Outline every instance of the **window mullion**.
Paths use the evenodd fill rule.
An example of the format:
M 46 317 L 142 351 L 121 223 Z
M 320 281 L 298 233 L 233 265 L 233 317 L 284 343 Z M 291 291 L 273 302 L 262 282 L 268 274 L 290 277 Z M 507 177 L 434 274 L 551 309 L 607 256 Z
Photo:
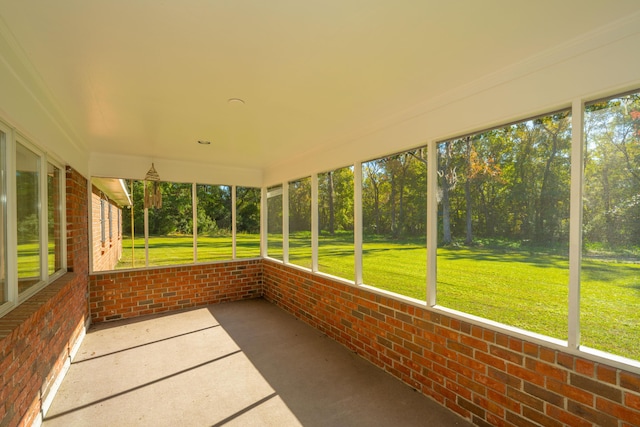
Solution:
M 319 232 L 318 223 L 319 219 L 318 208 L 318 174 L 313 174 L 311 177 L 311 233 L 312 255 L 312 271 L 316 272 L 319 270 L 318 257 Z
M 438 190 L 437 183 L 438 160 L 437 155 L 437 143 L 433 141 L 428 145 L 427 190 L 427 235 L 426 239 L 427 249 L 427 284 L 426 301 L 428 306 L 434 306 L 437 302 L 437 249 L 438 217 L 437 212 L 438 208 L 437 199 L 437 194 Z
M 268 236 L 268 191 L 267 187 L 262 187 L 261 191 L 260 224 L 260 256 L 263 258 L 268 256 L 268 250 L 267 246 Z
M 363 260 L 362 256 L 363 250 L 363 221 L 362 198 L 362 180 L 363 182 L 362 166 L 362 162 L 356 162 L 354 166 L 354 246 L 355 284 L 363 284 Z
M 18 245 L 17 241 L 17 199 L 16 176 L 16 135 L 15 130 L 7 131 L 6 143 L 5 147 L 7 152 L 6 171 L 6 190 L 7 194 L 6 201 L 6 243 L 7 247 L 6 260 L 7 264 L 6 273 L 6 279 L 8 283 L 8 295 L 7 300 L 13 305 L 17 305 L 18 301 L 18 296 L 17 249 Z
M 583 182 L 584 160 L 583 155 L 584 137 L 584 104 L 579 100 L 574 100 L 572 107 L 571 172 L 570 221 L 569 269 L 568 347 L 576 350 L 580 344 L 580 283 L 582 238 Z
M 48 262 L 48 204 L 47 161 L 45 156 L 40 155 L 38 164 L 39 190 L 39 196 L 40 234 L 39 238 L 41 243 L 40 250 L 40 263 L 41 267 L 40 280 L 44 281 L 48 280 L 49 269 Z
M 237 240 L 237 192 L 236 194 L 237 186 L 232 184 L 231 189 L 231 199 L 232 231 L 232 259 L 236 260 L 237 256 L 236 246 Z
M 289 182 L 282 183 L 282 255 L 284 263 L 289 263 Z
M 197 185 L 194 181 L 192 184 L 192 229 L 193 261 L 195 264 L 198 260 L 197 249 L 198 229 L 197 216 L 198 204 L 197 189 Z

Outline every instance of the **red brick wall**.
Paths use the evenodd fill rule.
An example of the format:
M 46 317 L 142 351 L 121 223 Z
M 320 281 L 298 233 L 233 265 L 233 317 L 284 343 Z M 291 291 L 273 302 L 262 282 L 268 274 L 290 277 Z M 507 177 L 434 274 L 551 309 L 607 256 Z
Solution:
M 244 260 L 202 265 L 157 268 L 103 273 L 90 276 L 90 301 L 92 322 L 96 323 L 204 305 L 258 297 L 262 296 L 262 264 L 260 260 Z
M 60 372 L 73 345 L 82 331 L 88 311 L 88 305 L 86 300 L 88 268 L 88 251 L 86 179 L 73 170 L 67 169 L 67 254 L 69 271 L 73 270 L 43 289 L 31 298 L 0 319 L 0 426 L 30 425 L 37 417 L 41 409 L 42 399 L 46 397 L 54 380 Z
M 347 285 L 271 261 L 263 260 L 264 297 L 318 329 L 383 369 L 477 425 L 516 426 L 640 426 L 640 375 L 595 362 L 425 309 L 379 295 L 366 289 Z

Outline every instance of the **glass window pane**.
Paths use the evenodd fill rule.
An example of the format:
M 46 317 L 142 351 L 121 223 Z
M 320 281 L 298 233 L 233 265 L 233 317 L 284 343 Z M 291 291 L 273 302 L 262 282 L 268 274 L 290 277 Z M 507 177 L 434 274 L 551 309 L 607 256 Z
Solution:
M 426 223 L 427 177 L 426 148 L 420 148 L 395 155 L 363 163 L 363 186 L 362 191 L 363 207 L 363 283 L 424 301 L 426 297 Z
M 61 177 L 61 170 L 52 164 L 48 164 L 48 172 L 47 176 L 48 190 L 48 271 L 50 275 L 62 269 L 61 240 L 61 197 L 60 193 Z
M 225 186 L 198 184 L 197 189 L 197 262 L 216 260 L 229 260 L 233 258 L 232 247 L 232 213 L 231 186 Z
M 260 256 L 260 212 L 261 188 L 240 187 L 236 187 L 236 258 L 251 258 Z
M 283 260 L 282 249 L 282 193 L 282 185 L 272 187 L 268 188 L 267 197 L 267 207 L 268 211 L 267 216 L 267 255 L 272 258 Z
M 7 233 L 6 232 L 6 199 L 7 195 L 6 188 L 6 135 L 4 132 L 0 132 L 0 304 L 6 302 L 8 297 L 8 285 L 6 275 L 6 251 L 7 247 L 6 238 Z
M 346 167 L 318 175 L 318 206 L 319 216 L 318 257 L 319 271 L 350 280 L 354 280 L 355 271 L 354 256 L 354 183 L 353 167 Z
M 41 281 L 41 273 L 40 250 L 41 246 L 40 237 L 40 187 L 39 183 L 40 175 L 40 157 L 19 143 L 16 147 L 16 181 L 17 203 L 17 231 L 18 245 L 17 249 L 18 261 L 18 285 L 19 293 L 22 293 Z
M 127 190 L 130 196 L 132 205 L 124 207 L 122 211 L 122 254 L 119 263 L 116 265 L 116 269 L 121 269 L 140 268 L 145 266 L 144 217 L 144 181 L 125 180 Z
M 308 268 L 311 268 L 311 177 L 306 178 L 295 181 L 289 183 L 289 261 L 294 264 Z
M 438 181 L 439 191 L 437 271 L 437 300 L 440 305 L 559 339 L 567 339 L 568 261 L 570 178 L 570 113 L 566 111 L 438 144 Z
M 148 261 L 149 266 L 162 266 L 193 263 L 193 236 L 192 231 L 193 227 L 192 204 L 192 184 L 165 182 L 152 183 L 146 182 L 147 191 L 155 192 L 154 186 L 158 185 L 162 196 L 162 206 L 158 208 L 148 208 L 148 223 L 149 231 L 148 244 L 149 248 Z
M 585 128 L 583 224 L 583 254 L 581 272 L 581 343 L 587 346 L 640 361 L 640 311 L 638 307 L 640 292 L 640 92 L 595 103 L 587 106 L 585 114 Z

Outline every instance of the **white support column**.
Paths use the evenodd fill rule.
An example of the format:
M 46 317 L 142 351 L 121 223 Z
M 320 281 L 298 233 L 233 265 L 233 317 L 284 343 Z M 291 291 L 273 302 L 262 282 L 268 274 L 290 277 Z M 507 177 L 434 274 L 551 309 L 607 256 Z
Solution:
M 356 162 L 354 166 L 354 253 L 355 275 L 355 284 L 358 285 L 363 283 L 363 247 L 363 227 L 362 204 L 362 183 L 363 179 L 362 172 L 362 162 Z
M 438 223 L 437 225 L 438 216 L 437 191 L 438 193 L 437 172 L 438 168 L 437 145 L 436 141 L 431 141 L 428 146 L 428 165 L 427 172 L 428 176 L 427 183 L 427 235 L 426 239 L 427 247 L 427 306 L 435 306 L 437 302 L 437 257 Z
M 144 206 L 144 231 L 145 253 L 145 267 L 149 267 L 149 244 L 148 239 L 149 235 L 148 218 L 148 208 Z M 143 181 L 143 194 L 146 194 L 147 181 Z
M 318 212 L 318 175 L 314 173 L 311 177 L 311 234 L 312 256 L 312 271 L 316 273 L 319 269 L 318 257 L 319 233 L 318 221 L 319 223 Z
M 268 191 L 267 187 L 262 187 L 261 191 L 260 212 L 260 256 L 264 258 L 268 256 L 268 250 L 267 246 L 268 238 Z
M 284 263 L 289 263 L 289 182 L 282 183 L 282 257 Z
M 572 104 L 571 176 L 570 219 L 569 271 L 568 332 L 568 348 L 577 349 L 580 344 L 580 283 L 582 242 L 583 180 L 584 161 L 583 157 L 584 143 L 584 103 L 580 100 L 574 100 Z
M 197 262 L 198 259 L 197 254 L 197 239 L 198 235 L 197 212 L 197 205 L 198 201 L 197 196 L 197 184 L 192 182 L 192 213 L 193 235 L 193 263 Z
M 144 230 L 145 252 L 145 267 L 149 267 L 149 244 L 148 240 L 149 236 L 148 217 L 148 208 L 144 208 Z
M 231 192 L 232 214 L 232 259 L 237 259 L 236 246 L 237 226 L 236 222 L 237 216 L 237 212 L 236 185 L 231 186 Z

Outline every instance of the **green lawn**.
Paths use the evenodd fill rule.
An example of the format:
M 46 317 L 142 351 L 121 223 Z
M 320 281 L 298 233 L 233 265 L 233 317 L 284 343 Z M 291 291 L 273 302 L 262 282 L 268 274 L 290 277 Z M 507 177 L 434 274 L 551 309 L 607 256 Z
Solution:
M 568 275 L 568 258 L 555 253 L 532 252 L 509 247 L 491 248 L 479 247 L 438 248 L 437 262 L 438 266 L 437 299 L 439 305 L 559 339 L 567 339 Z M 581 338 L 584 345 L 627 357 L 640 360 L 640 269 L 640 263 L 584 259 L 581 288 Z M 424 301 L 426 297 L 426 249 L 423 240 L 393 241 L 365 236 L 363 246 L 363 279 L 366 284 Z M 354 280 L 353 236 L 349 233 L 338 233 L 334 236 L 324 235 L 319 236 L 319 271 Z M 192 262 L 191 238 L 173 236 L 151 239 L 150 258 L 156 266 Z M 291 263 L 307 267 L 311 266 L 310 233 L 290 235 L 289 259 Z M 227 237 L 200 239 L 198 253 L 214 259 L 218 256 L 230 258 L 231 239 Z M 259 235 L 238 237 L 238 257 L 259 256 Z M 281 236 L 269 235 L 269 255 L 275 258 L 282 258 Z M 136 267 L 144 266 L 144 246 L 141 238 L 136 249 Z M 131 268 L 131 249 L 125 245 L 122 268 Z

